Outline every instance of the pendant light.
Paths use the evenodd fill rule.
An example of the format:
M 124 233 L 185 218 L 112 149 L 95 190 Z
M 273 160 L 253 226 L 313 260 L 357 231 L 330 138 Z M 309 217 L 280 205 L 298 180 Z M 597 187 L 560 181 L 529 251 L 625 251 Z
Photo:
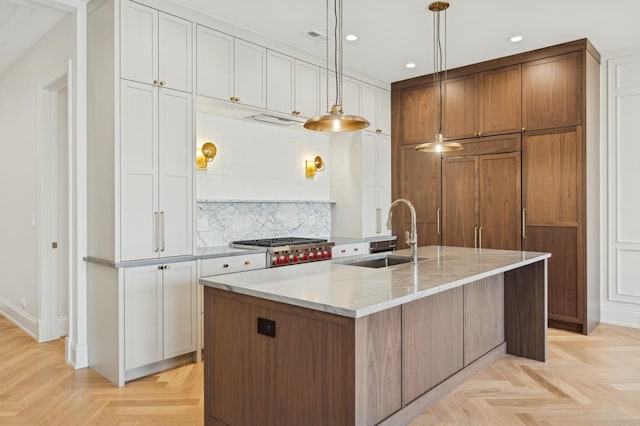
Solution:
M 449 2 L 445 1 L 437 1 L 429 4 L 428 9 L 433 12 L 433 27 L 434 31 L 433 46 L 433 61 L 434 69 L 433 73 L 434 89 L 437 90 L 437 132 L 433 141 L 423 143 L 415 147 L 415 151 L 428 152 L 447 152 L 460 150 L 464 148 L 460 143 L 454 142 L 446 142 L 443 133 L 443 100 L 446 95 L 446 86 L 444 83 L 447 77 L 446 72 L 446 11 L 449 6 Z M 441 39 L 441 14 L 444 13 L 444 48 Z
M 336 94 L 335 103 L 329 108 L 329 41 L 328 29 L 329 23 L 329 0 L 326 0 L 326 58 L 327 78 L 326 82 L 327 100 L 327 114 L 311 118 L 304 123 L 304 128 L 314 131 L 331 132 L 343 132 L 361 130 L 368 127 L 370 123 L 365 118 L 355 115 L 343 115 L 342 100 L 343 74 L 343 50 L 342 46 L 343 42 L 342 15 L 342 0 L 334 0 L 334 14 L 335 18 L 334 39 L 334 55 L 336 87 Z

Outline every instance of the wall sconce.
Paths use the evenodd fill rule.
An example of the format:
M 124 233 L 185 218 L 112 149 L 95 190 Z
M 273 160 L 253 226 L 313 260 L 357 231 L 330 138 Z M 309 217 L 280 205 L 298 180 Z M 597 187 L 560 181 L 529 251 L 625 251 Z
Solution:
M 305 168 L 306 172 L 305 174 L 307 178 L 311 178 L 315 177 L 317 171 L 323 171 L 325 167 L 325 164 L 321 156 L 317 156 L 312 160 L 305 160 Z
M 197 149 L 196 154 L 196 161 L 198 170 L 207 170 L 208 163 L 213 161 L 217 153 L 217 149 L 215 145 L 211 142 L 205 142 L 201 148 Z

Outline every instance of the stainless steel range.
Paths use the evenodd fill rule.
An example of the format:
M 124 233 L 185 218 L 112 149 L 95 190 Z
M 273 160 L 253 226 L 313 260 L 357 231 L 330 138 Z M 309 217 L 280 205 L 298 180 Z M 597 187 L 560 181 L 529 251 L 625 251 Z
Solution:
M 252 240 L 234 241 L 230 245 L 235 248 L 246 248 L 253 249 L 267 247 L 267 263 L 268 267 L 274 267 L 306 263 L 331 259 L 331 250 L 335 243 L 322 239 L 290 237 L 283 238 L 263 239 Z

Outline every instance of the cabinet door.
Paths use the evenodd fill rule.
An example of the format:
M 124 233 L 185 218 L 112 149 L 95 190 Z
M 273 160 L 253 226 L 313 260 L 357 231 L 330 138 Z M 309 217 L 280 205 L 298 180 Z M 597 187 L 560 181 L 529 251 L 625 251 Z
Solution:
M 157 26 L 158 20 L 158 11 L 139 4 L 127 1 L 123 3 L 121 25 L 121 39 L 120 43 L 121 55 L 121 77 L 127 79 L 150 84 L 158 79 L 158 30 Z
M 520 65 L 479 73 L 479 135 L 487 135 L 520 132 L 522 127 L 521 114 L 521 68 Z
M 553 253 L 548 262 L 548 311 L 550 320 L 556 319 L 579 324 L 584 316 L 583 295 L 581 289 L 584 285 L 584 274 L 578 266 L 579 250 L 583 243 L 579 226 L 580 208 L 584 205 L 582 195 L 583 155 L 581 127 L 572 130 L 526 135 L 523 141 L 522 155 L 523 165 L 523 208 L 526 208 L 526 239 L 524 239 L 524 250 L 548 252 Z
M 266 75 L 267 81 L 267 109 L 287 114 L 292 114 L 294 110 L 294 58 L 272 51 L 268 51 L 267 56 L 267 71 Z
M 416 210 L 417 218 L 418 246 L 435 245 L 439 244 L 438 213 L 440 206 L 441 170 L 441 158 L 439 153 L 428 153 L 415 151 L 413 146 L 401 146 L 399 168 L 400 179 L 399 190 L 399 197 L 407 199 L 412 202 Z M 394 233 L 397 237 L 398 248 L 407 248 L 405 241 L 405 233 L 410 230 L 410 216 L 406 213 L 401 214 L 395 213 L 393 217 L 394 221 Z
M 295 88 L 294 92 L 295 100 L 294 105 L 298 115 L 308 118 L 318 116 L 320 109 L 320 68 L 312 64 L 296 60 L 295 63 Z
M 164 358 L 166 359 L 192 352 L 196 350 L 196 319 L 199 314 L 196 304 L 196 261 L 165 265 L 163 273 L 163 297 L 164 303 L 163 310 Z
M 522 75 L 523 126 L 528 131 L 579 125 L 581 121 L 581 108 L 583 104 L 582 87 L 582 55 L 578 52 L 557 56 L 523 64 Z
M 162 273 L 157 265 L 134 268 L 126 268 L 124 275 L 124 310 L 125 370 L 128 370 L 163 360 L 163 318 Z
M 377 208 L 377 204 L 376 200 L 377 194 L 376 176 L 377 172 L 375 166 L 377 162 L 376 158 L 377 154 L 376 135 L 368 132 L 362 132 L 362 171 L 362 199 L 363 237 L 376 236 Z
M 158 56 L 159 66 L 158 77 L 162 86 L 187 92 L 192 92 L 192 23 L 180 18 L 160 12 L 158 18 L 159 22 L 158 26 L 159 32 L 159 51 Z
M 193 162 L 192 101 L 191 95 L 186 93 L 162 88 L 160 92 L 159 101 L 159 204 L 160 256 L 166 257 L 192 254 L 193 216 L 192 198 Z
M 201 26 L 197 26 L 197 45 L 196 66 L 197 94 L 229 101 L 233 95 L 233 66 L 234 38 L 226 34 Z
M 378 120 L 377 101 L 377 87 L 364 83 L 362 83 L 361 102 L 361 115 L 370 122 L 370 127 L 366 130 L 375 131 L 381 127 Z
M 511 153 L 479 156 L 479 223 L 482 228 L 480 232 L 478 247 L 483 248 L 489 248 L 515 250 L 521 250 L 521 170 L 520 153 Z
M 476 247 L 478 206 L 477 202 L 478 194 L 477 178 L 478 170 L 478 157 L 473 156 L 469 157 L 459 157 L 442 159 L 442 244 L 448 246 Z
M 234 39 L 234 94 L 237 102 L 244 104 L 262 108 L 266 108 L 266 49 L 260 46 L 238 39 Z
M 350 115 L 357 115 L 361 114 L 361 85 L 360 81 L 351 78 L 347 76 L 343 76 L 342 101 L 343 113 Z M 336 104 L 337 100 L 336 83 L 336 77 L 334 72 L 330 71 L 327 79 L 326 70 L 322 70 L 320 83 L 321 89 L 321 112 L 326 108 L 327 96 L 327 82 L 328 84 L 328 110 L 330 110 L 332 105 Z
M 157 106 L 158 88 L 147 84 L 123 81 L 121 85 L 121 187 L 120 242 L 121 260 L 131 260 L 158 257 L 158 143 Z
M 478 100 L 477 75 L 473 75 L 447 80 L 445 83 L 446 87 L 444 105 L 444 113 L 443 117 L 444 123 L 443 133 L 448 139 L 463 138 L 477 136 L 478 132 Z
M 376 214 L 376 235 L 390 235 L 390 231 L 386 227 L 386 216 L 391 203 L 391 141 L 389 136 L 381 134 L 377 134 L 377 154 L 376 158 L 377 164 L 377 181 Z
M 380 130 L 380 133 L 391 135 L 391 96 L 390 91 L 378 88 L 377 89 L 377 122 L 378 122 L 376 130 Z
M 399 139 L 401 144 L 411 144 L 420 143 L 434 139 L 437 129 L 437 110 L 436 97 L 437 89 L 432 85 L 424 85 L 403 90 L 401 94 L 401 104 L 398 109 L 401 115 L 400 124 L 401 122 Z

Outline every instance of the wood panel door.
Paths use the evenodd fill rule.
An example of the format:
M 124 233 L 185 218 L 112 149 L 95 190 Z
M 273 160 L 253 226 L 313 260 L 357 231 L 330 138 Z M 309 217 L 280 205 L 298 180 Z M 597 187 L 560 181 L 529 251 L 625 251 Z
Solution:
M 584 203 L 582 178 L 583 174 L 583 156 L 581 127 L 577 127 L 548 133 L 527 134 L 523 140 L 523 197 L 524 201 L 526 237 L 524 241 L 524 249 L 532 251 L 540 251 L 553 253 L 548 263 L 548 299 L 549 319 L 563 321 L 577 325 L 582 324 L 584 317 L 584 268 L 579 259 L 583 259 L 583 231 L 580 226 Z
M 441 178 L 441 159 L 439 154 L 419 152 L 414 149 L 415 145 L 400 147 L 400 158 L 399 167 L 400 181 L 398 197 L 411 201 L 416 210 L 418 234 L 418 246 L 435 245 L 439 244 L 439 218 Z M 405 241 L 405 233 L 410 230 L 410 215 L 406 212 L 395 212 L 393 216 L 394 233 L 397 237 L 398 248 L 407 248 Z
M 434 139 L 437 129 L 437 105 L 436 90 L 433 85 L 429 84 L 410 88 L 403 90 L 400 97 L 400 107 L 397 109 L 402 115 L 400 119 L 400 134 L 399 138 L 400 144 L 414 144 L 423 142 Z
M 477 243 L 478 211 L 478 156 L 473 156 L 447 158 L 442 160 L 442 244 L 448 246 L 476 247 Z
M 479 226 L 478 247 L 514 250 L 521 250 L 521 165 L 520 152 L 509 153 L 479 156 L 478 168 L 479 190 L 479 213 L 478 222 Z
M 479 122 L 479 136 L 520 132 L 522 127 L 521 65 L 483 72 L 478 75 Z
M 582 51 L 525 63 L 522 70 L 522 77 L 523 127 L 528 131 L 580 125 L 583 101 L 582 84 Z
M 478 81 L 477 74 L 473 74 L 468 76 L 447 80 L 445 83 L 446 87 L 445 92 L 443 123 L 443 132 L 448 139 L 464 138 L 478 136 Z

